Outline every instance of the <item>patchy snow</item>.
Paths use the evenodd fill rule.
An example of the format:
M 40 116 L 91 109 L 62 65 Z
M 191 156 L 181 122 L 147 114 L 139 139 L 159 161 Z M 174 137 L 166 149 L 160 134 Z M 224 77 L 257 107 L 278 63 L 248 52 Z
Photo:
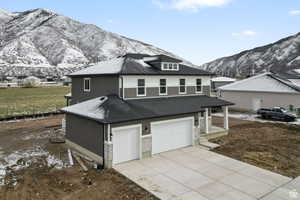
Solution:
M 227 116 L 229 116 L 229 118 L 242 119 L 240 120 L 255 121 L 265 123 L 278 123 L 289 124 L 300 125 L 300 119 L 296 119 L 298 120 L 294 122 L 286 122 L 278 121 L 266 120 L 259 118 L 259 115 L 253 114 L 236 113 L 231 113 Z M 221 117 L 224 117 L 223 113 L 216 113 L 212 115 L 214 116 Z
M 211 81 L 216 82 L 234 82 L 237 80 L 232 78 L 226 77 L 217 77 L 212 79 L 211 80 Z
M 37 146 L 30 150 L 18 151 L 16 151 L 8 155 L 4 156 L 1 157 L 0 162 L 0 185 L 3 185 L 4 183 L 5 176 L 7 175 L 8 171 L 12 171 L 11 170 L 15 171 L 29 167 L 32 164 L 38 162 L 39 157 L 40 158 L 45 158 L 46 163 L 45 164 L 49 167 L 53 167 L 57 169 L 61 169 L 67 167 L 68 167 L 68 163 L 65 163 L 61 160 L 55 157 L 55 156 L 44 150 L 41 147 Z
M 108 61 L 104 61 L 94 65 L 94 66 L 89 67 L 79 71 L 73 73 L 70 75 L 81 75 L 100 74 L 116 74 L 120 72 L 122 68 L 124 62 L 124 58 L 116 58 L 118 59 L 113 59 Z

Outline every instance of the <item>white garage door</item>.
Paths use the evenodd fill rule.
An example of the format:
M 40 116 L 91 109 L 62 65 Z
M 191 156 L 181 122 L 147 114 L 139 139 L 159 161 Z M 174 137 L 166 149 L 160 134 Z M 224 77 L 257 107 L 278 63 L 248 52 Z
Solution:
M 178 119 L 174 120 L 158 122 L 151 123 L 152 141 L 152 153 L 154 154 L 162 152 L 180 148 L 192 145 L 193 125 L 193 119 L 191 118 L 181 118 L 183 119 Z
M 141 126 L 139 125 L 137 126 L 130 126 L 112 129 L 113 137 L 113 163 L 115 164 L 132 160 L 139 159 L 140 157 L 140 134 Z

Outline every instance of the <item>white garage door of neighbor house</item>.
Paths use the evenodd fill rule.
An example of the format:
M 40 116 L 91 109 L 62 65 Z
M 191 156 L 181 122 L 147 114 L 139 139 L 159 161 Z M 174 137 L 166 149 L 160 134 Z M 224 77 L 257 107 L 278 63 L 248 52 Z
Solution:
M 192 145 L 193 119 L 191 118 L 181 118 L 183 119 L 178 119 L 174 120 L 158 122 L 151 123 L 152 141 L 152 153 L 155 154 L 184 147 Z
M 115 164 L 124 162 L 132 160 L 139 159 L 140 157 L 140 126 L 127 126 L 129 127 L 125 127 L 112 129 L 113 137 L 113 163 Z

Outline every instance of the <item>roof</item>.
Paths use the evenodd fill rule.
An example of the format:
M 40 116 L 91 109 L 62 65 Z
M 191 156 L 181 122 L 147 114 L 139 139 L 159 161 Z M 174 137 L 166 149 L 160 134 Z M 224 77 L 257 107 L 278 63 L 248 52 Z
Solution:
M 212 78 L 211 81 L 214 82 L 234 82 L 237 80 L 232 78 L 226 77 L 215 77 L 217 78 Z
M 188 66 L 187 64 L 183 64 L 181 60 L 164 55 L 160 55 L 152 56 L 144 54 L 128 54 L 124 56 L 99 63 L 92 66 L 70 74 L 69 77 L 92 75 L 90 76 L 103 75 L 205 75 L 209 76 L 214 74 L 213 73 L 196 68 L 193 66 Z M 179 71 L 162 71 L 153 65 L 155 63 L 163 61 L 168 62 L 179 62 Z
M 137 99 L 129 100 L 124 100 L 120 98 L 116 95 L 110 95 L 106 97 L 101 97 L 86 101 L 61 109 L 63 112 L 77 115 L 97 121 L 101 123 L 116 123 L 137 120 L 153 118 L 167 116 L 171 116 L 190 113 L 201 112 L 205 108 L 224 106 L 228 106 L 233 105 L 232 103 L 219 99 L 215 97 L 201 96 L 170 97 L 158 98 Z
M 287 93 L 296 93 L 300 92 L 300 87 L 296 85 L 292 82 L 277 75 L 273 73 L 268 72 L 266 73 L 261 74 L 252 77 L 223 86 L 218 88 L 219 90 L 224 91 L 240 91 L 259 92 L 266 92 Z
M 300 79 L 300 74 L 292 71 L 288 72 L 284 72 L 276 73 L 277 76 L 279 76 L 284 79 Z

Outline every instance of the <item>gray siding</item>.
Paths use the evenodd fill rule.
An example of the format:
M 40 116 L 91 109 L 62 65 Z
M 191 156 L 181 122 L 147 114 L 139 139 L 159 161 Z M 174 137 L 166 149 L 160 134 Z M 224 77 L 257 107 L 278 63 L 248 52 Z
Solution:
M 206 96 L 211 96 L 211 87 L 209 86 L 203 86 L 203 94 L 208 95 Z
M 200 115 L 197 113 L 190 113 L 192 114 L 174 115 L 175 116 L 161 117 L 144 120 L 140 120 L 132 121 L 128 122 L 111 124 L 111 128 L 119 127 L 123 126 L 127 126 L 137 124 L 142 124 L 142 135 L 146 135 L 151 134 L 151 125 L 150 127 L 151 122 L 161 121 L 165 120 L 169 120 L 174 119 L 188 117 L 194 117 L 195 121 L 194 120 L 194 125 L 197 126 L 199 125 L 198 116 Z
M 72 80 L 72 99 L 71 104 L 75 104 L 84 101 L 94 98 L 111 94 L 119 94 L 119 77 L 117 76 L 99 76 L 95 77 L 73 77 Z M 84 78 L 91 78 L 91 91 L 89 92 L 84 92 Z
M 74 115 L 70 114 L 66 114 L 66 138 L 72 142 L 77 144 L 100 156 L 104 155 L 103 154 L 103 147 L 104 143 L 103 138 L 103 125 L 91 120 Z
M 238 92 L 230 91 L 222 91 L 221 93 L 221 97 L 219 98 L 235 103 L 235 104 L 232 108 L 240 110 L 246 110 L 250 111 L 254 109 L 253 108 L 254 99 L 260 99 L 261 101 L 261 107 L 264 108 L 269 108 L 277 106 L 280 106 L 285 108 L 288 109 L 289 105 L 293 105 L 296 108 L 300 108 L 300 94 L 277 93 L 255 92 L 244 92 L 236 91 Z
M 182 94 L 179 94 L 179 87 L 169 87 L 167 88 L 168 94 L 166 95 L 159 95 L 159 87 L 150 87 L 146 88 L 146 97 L 156 97 L 163 96 L 161 97 L 168 96 L 177 96 Z M 124 88 L 125 99 L 126 98 L 138 98 L 136 88 Z M 187 86 L 186 91 L 186 93 L 181 95 L 190 95 L 197 94 L 195 86 Z M 205 86 L 203 86 L 203 94 L 210 95 L 210 86 Z M 209 90 L 209 94 L 207 91 L 205 94 L 205 87 L 206 87 L 207 90 Z M 141 98 L 145 97 L 143 96 L 139 98 Z M 202 94 L 201 92 L 200 94 Z

